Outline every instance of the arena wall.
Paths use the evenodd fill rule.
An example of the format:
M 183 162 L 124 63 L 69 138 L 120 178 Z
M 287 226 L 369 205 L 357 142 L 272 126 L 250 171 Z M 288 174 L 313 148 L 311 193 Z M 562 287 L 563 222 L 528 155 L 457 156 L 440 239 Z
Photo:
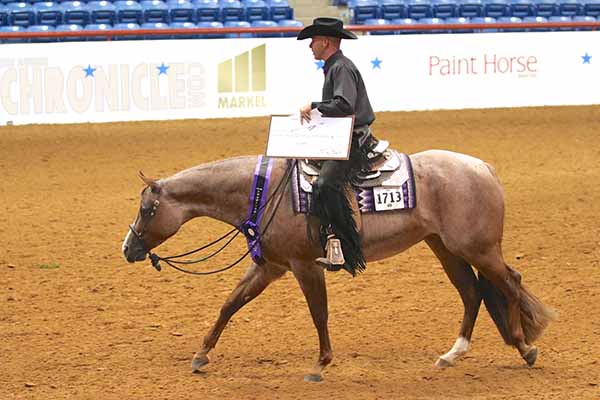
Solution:
M 294 113 L 303 103 L 319 99 L 323 76 L 321 65 L 313 60 L 307 41 L 298 41 L 293 38 L 254 38 L 250 39 L 172 40 L 8 44 L 3 44 L 0 60 L 0 124 L 65 123 L 236 117 Z M 392 111 L 600 104 L 600 91 L 595 90 L 600 74 L 600 65 L 593 56 L 600 55 L 600 31 L 552 32 L 363 36 L 360 40 L 343 42 L 343 50 L 357 64 L 366 82 L 371 101 L 376 111 Z

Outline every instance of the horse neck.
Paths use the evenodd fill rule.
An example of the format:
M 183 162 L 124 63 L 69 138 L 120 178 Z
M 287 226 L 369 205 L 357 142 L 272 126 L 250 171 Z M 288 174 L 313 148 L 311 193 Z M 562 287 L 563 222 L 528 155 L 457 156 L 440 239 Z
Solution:
M 256 157 L 244 157 L 214 162 L 209 164 L 205 164 L 183 171 L 164 181 L 165 188 L 182 212 L 184 223 L 193 218 L 204 216 L 210 217 L 235 226 L 239 225 L 246 217 Z

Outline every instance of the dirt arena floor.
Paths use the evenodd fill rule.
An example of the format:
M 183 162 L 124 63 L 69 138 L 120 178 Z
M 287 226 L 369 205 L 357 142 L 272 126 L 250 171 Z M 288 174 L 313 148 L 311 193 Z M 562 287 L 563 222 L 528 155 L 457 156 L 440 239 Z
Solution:
M 369 265 L 366 273 L 354 279 L 345 273 L 327 273 L 334 358 L 321 383 L 304 383 L 303 375 L 318 357 L 318 340 L 302 294 L 290 273 L 236 315 L 224 333 L 204 374 L 191 374 L 189 362 L 232 287 L 243 274 L 243 266 L 212 277 L 192 277 L 167 268 L 158 274 L 148 263 L 128 264 L 120 253 L 122 240 L 137 211 L 139 193 L 143 186 L 136 173 L 141 169 L 149 176 L 163 177 L 194 165 L 226 157 L 264 152 L 268 118 L 84 125 L 0 127 L 1 220 L 0 227 L 0 399 L 548 399 L 600 399 L 600 107 L 547 108 L 400 113 L 379 113 L 374 128 L 377 135 L 389 139 L 393 146 L 409 154 L 431 148 L 449 149 L 480 157 L 495 166 L 505 188 L 507 208 L 504 244 L 505 259 L 523 274 L 525 285 L 561 314 L 538 343 L 541 353 L 534 368 L 527 368 L 515 349 L 505 346 L 482 305 L 470 353 L 453 368 L 438 371 L 432 364 L 453 345 L 462 316 L 462 303 L 429 249 L 423 243 L 396 257 Z M 178 252 L 204 244 L 229 228 L 207 219 L 193 221 L 161 249 L 161 255 Z M 245 250 L 242 239 L 219 262 L 224 264 Z

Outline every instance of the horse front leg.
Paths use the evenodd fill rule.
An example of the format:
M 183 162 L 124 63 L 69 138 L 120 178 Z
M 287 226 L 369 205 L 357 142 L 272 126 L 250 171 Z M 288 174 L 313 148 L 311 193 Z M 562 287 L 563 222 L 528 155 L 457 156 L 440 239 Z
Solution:
M 318 333 L 320 349 L 318 361 L 315 365 L 305 377 L 305 381 L 310 381 L 317 382 L 322 380 L 322 372 L 327 365 L 331 362 L 333 357 L 328 329 L 328 311 L 327 296 L 324 272 L 323 268 L 312 263 L 298 263 L 292 263 L 292 271 L 297 280 L 306 299 L 313 321 Z
M 208 353 L 215 347 L 224 329 L 231 318 L 236 312 L 260 294 L 270 283 L 284 275 L 286 270 L 270 264 L 266 264 L 259 266 L 253 262 L 244 276 L 238 283 L 221 308 L 219 316 L 217 320 L 203 340 L 203 344 L 201 350 L 196 353 L 192 361 L 192 372 L 198 372 L 205 365 L 209 363 Z

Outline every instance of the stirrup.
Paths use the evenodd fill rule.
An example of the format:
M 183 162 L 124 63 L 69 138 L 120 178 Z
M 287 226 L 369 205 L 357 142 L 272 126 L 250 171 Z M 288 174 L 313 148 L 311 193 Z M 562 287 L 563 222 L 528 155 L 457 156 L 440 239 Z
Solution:
M 340 267 L 344 265 L 345 261 L 340 240 L 336 238 L 334 234 L 329 234 L 327 238 L 326 251 L 326 257 L 320 257 L 315 260 L 315 262 L 327 268 L 328 270 L 333 267 Z M 339 268 L 334 269 L 339 271 Z

